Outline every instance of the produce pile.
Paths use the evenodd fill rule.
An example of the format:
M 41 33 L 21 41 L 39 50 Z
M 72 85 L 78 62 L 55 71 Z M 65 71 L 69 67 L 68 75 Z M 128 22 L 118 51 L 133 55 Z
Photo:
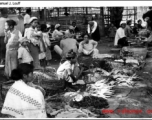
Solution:
M 82 59 L 79 58 L 78 61 L 81 65 L 82 62 L 85 69 L 86 70 L 82 73 L 82 77 L 79 79 L 84 82 L 85 89 L 82 91 L 80 86 L 77 90 L 72 88 L 71 88 L 67 90 L 66 83 L 64 80 L 59 80 L 57 75 L 56 74 L 56 70 L 52 68 L 45 68 L 44 70 L 38 71 L 34 71 L 34 80 L 35 84 L 36 82 L 46 90 L 51 90 L 47 92 L 55 91 L 56 89 L 56 91 L 60 89 L 63 92 L 56 92 L 56 96 L 50 96 L 48 95 L 46 99 L 46 110 L 49 115 L 54 118 L 88 118 L 93 117 L 95 118 L 101 116 L 101 111 L 96 112 L 95 110 L 100 110 L 103 108 L 108 108 L 109 106 L 108 99 L 114 97 L 115 91 L 114 87 L 135 87 L 138 79 L 142 80 L 135 74 L 135 70 L 131 68 L 135 68 L 140 64 L 139 60 L 133 59 L 123 59 L 111 57 L 111 55 L 106 55 L 105 54 L 104 59 L 94 58 L 90 58 L 89 56 L 85 56 L 81 57 Z M 75 87 L 79 82 L 75 85 L 72 86 Z

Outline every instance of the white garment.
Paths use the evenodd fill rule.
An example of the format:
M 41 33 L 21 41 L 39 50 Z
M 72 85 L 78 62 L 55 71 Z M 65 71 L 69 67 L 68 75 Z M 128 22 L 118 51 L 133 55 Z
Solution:
M 114 46 L 117 46 L 118 44 L 118 40 L 121 38 L 125 37 L 125 33 L 124 29 L 120 27 L 116 32 L 114 44 Z
M 7 114 L 13 116 L 17 118 L 47 118 L 45 108 L 45 102 L 44 97 L 41 91 L 32 87 L 31 87 L 26 84 L 21 80 L 20 81 L 16 81 L 11 87 L 7 93 L 3 107 L 1 113 L 3 114 Z
M 49 39 L 49 35 L 47 33 L 43 33 L 43 40 L 46 48 L 52 45 L 51 44 L 51 43 Z
M 26 14 L 24 17 L 24 24 L 29 24 L 30 16 L 31 15 Z
M 5 36 L 4 32 L 5 24 L 5 23 L 7 19 L 2 17 L 0 19 L 0 36 Z
M 21 57 L 22 61 L 21 63 L 30 63 L 34 60 L 33 59 L 30 53 L 28 48 L 24 48 L 22 45 L 18 50 L 18 59 L 20 59 Z
M 22 38 L 22 36 L 21 32 L 15 29 L 13 32 L 9 32 L 10 36 L 12 36 L 8 39 L 8 43 L 6 44 L 10 44 L 14 42 L 20 42 L 18 40 Z M 18 39 L 18 37 L 19 37 L 19 38 Z
M 57 70 L 57 74 L 62 76 L 63 75 L 65 70 L 73 68 L 72 67 L 72 66 L 70 62 L 71 61 L 66 61 L 62 64 L 61 64 Z
M 35 28 L 34 30 L 31 26 L 30 28 L 25 29 L 25 33 L 24 37 L 28 37 L 26 38 L 28 39 L 35 45 L 39 45 L 39 41 L 34 38 L 36 37 L 33 37 L 35 30 Z
M 91 28 L 89 24 L 88 25 L 88 33 L 92 33 L 90 34 L 94 33 L 97 28 L 97 23 L 98 22 L 94 21 L 93 20 L 94 24 Z
M 60 76 L 58 77 L 64 79 L 69 82 L 73 82 L 72 78 L 68 76 L 70 75 L 69 74 L 67 70 L 71 70 L 71 73 L 74 69 L 74 64 L 71 64 L 70 61 L 65 61 L 62 65 L 61 63 L 57 71 L 57 75 Z
M 53 37 L 56 41 L 56 37 L 57 38 L 63 35 L 63 33 L 59 31 L 56 29 L 55 29 L 52 34 L 52 39 Z

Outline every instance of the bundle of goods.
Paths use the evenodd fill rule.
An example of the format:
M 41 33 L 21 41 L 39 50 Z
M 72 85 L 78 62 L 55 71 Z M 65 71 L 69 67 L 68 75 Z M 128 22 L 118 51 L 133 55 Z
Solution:
M 109 72 L 113 69 L 110 63 L 109 64 L 109 60 L 103 59 L 101 60 L 94 60 L 93 63 L 94 66 L 105 70 Z
M 146 57 L 148 50 L 146 47 L 123 47 L 120 53 L 120 56 L 125 57 L 139 57 L 143 59 L 146 58 Z
M 109 80 L 114 81 L 115 85 L 118 86 L 124 86 L 131 87 L 135 86 L 136 82 L 133 80 L 138 79 L 137 75 L 132 73 L 134 72 L 133 71 L 127 70 L 118 70 L 116 69 L 112 71 L 110 76 L 112 76 L 112 79 Z
M 90 92 L 90 95 L 98 97 L 101 97 L 107 99 L 108 97 L 112 97 L 112 96 L 114 92 L 112 89 L 113 87 L 113 85 L 109 86 L 111 85 L 107 84 L 107 80 L 105 79 L 98 81 L 94 84 L 92 84 L 88 85 L 86 90 L 89 94 Z
M 79 56 L 78 59 L 78 63 L 80 64 L 84 64 L 84 67 L 85 65 L 88 69 L 89 67 L 92 63 L 93 59 L 92 56 Z
M 86 75 L 84 75 L 82 79 L 84 79 L 86 84 L 94 83 L 102 79 L 107 77 L 108 75 L 109 77 L 109 73 L 106 71 L 100 68 L 92 68 L 94 69 L 90 69 L 88 72 L 88 74 L 86 73 Z M 87 72 L 88 71 L 84 71 L 86 72 Z
M 91 96 L 84 96 L 86 97 L 82 97 L 84 98 L 80 100 L 80 101 L 76 99 L 72 101 L 71 100 L 71 105 L 70 103 L 71 107 L 76 107 L 81 108 L 79 107 L 86 108 L 87 108 L 91 106 L 95 108 L 100 109 L 109 107 L 108 104 L 107 100 L 103 98 L 99 97 Z
M 111 54 L 96 54 L 92 57 L 95 59 L 101 59 L 108 58 L 112 58 L 114 56 Z

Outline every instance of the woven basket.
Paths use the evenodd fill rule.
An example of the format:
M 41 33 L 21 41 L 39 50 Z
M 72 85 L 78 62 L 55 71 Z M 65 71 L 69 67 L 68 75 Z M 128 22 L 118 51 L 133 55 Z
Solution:
M 145 59 L 147 55 L 148 51 L 147 48 L 136 48 L 130 47 L 132 48 L 127 48 L 132 52 L 133 52 L 134 55 L 132 56 L 139 56 L 144 58 Z

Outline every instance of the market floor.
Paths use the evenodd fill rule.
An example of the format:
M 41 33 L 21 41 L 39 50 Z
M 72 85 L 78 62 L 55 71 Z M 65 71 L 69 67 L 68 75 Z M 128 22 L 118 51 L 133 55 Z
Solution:
M 107 109 L 112 109 L 114 112 L 115 113 L 107 114 L 108 117 L 113 118 L 151 118 L 152 116 L 152 100 L 151 102 L 152 97 L 150 94 L 149 89 L 151 89 L 152 91 L 152 73 L 151 75 L 152 67 L 151 60 L 152 59 L 148 58 L 149 62 L 147 60 L 147 63 L 144 69 L 140 71 L 138 71 L 137 75 L 138 75 L 143 79 L 140 83 L 144 86 L 143 87 L 135 88 L 127 88 L 129 87 L 123 88 L 116 88 L 115 96 L 114 97 L 109 99 L 108 102 L 109 100 L 110 107 Z M 100 53 L 110 53 L 110 49 L 112 48 L 113 44 L 113 42 L 109 42 L 109 40 L 105 38 L 99 43 L 98 48 Z M 60 58 L 58 55 L 54 54 L 52 56 L 53 58 L 51 62 L 51 66 L 57 68 L 59 64 Z M 127 110 L 137 111 L 139 112 L 127 112 Z M 4 117 L 1 113 L 0 116 L 1 118 Z M 2 106 L 2 104 L 4 103 L 0 102 L 0 106 Z

